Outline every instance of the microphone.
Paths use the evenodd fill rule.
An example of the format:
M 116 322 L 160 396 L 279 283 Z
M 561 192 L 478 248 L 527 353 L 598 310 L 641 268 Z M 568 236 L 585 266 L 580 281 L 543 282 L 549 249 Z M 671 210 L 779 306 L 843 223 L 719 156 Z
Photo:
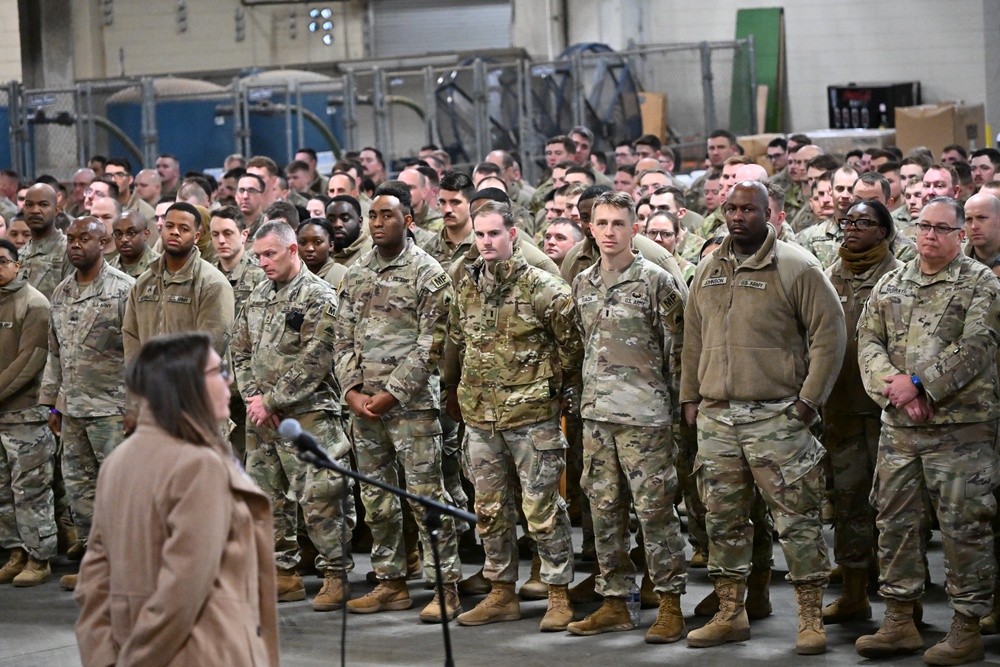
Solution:
M 283 438 L 292 442 L 300 452 L 313 454 L 321 458 L 319 460 L 328 460 L 329 456 L 319 445 L 314 436 L 307 431 L 303 430 L 299 421 L 292 418 L 286 418 L 280 422 L 278 432 Z

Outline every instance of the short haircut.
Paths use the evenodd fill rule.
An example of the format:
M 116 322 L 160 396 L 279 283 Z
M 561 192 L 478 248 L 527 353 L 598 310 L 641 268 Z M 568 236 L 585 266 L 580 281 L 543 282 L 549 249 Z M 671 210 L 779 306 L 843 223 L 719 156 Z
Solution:
M 370 146 L 366 146 L 359 151 L 359 156 L 361 152 L 370 151 L 374 153 L 378 162 L 384 167 L 385 165 L 384 158 L 382 152 L 378 149 L 374 147 Z
M 933 163 L 925 169 L 925 174 L 932 169 L 945 171 L 949 173 L 952 182 L 952 186 L 956 186 L 960 184 L 959 176 L 954 166 L 946 163 L 935 162 Z
M 96 162 L 101 165 L 102 169 L 105 165 L 106 166 L 108 158 L 105 156 L 98 154 L 90 157 L 87 162 L 89 166 L 90 163 Z M 168 154 L 164 154 L 159 157 L 174 157 Z
M 572 235 L 577 242 L 583 240 L 584 235 L 580 224 L 574 219 L 562 217 L 558 217 L 550 221 L 546 228 L 546 232 L 552 227 L 556 225 L 569 225 L 572 229 Z
M 574 134 L 578 134 L 582 136 L 587 139 L 588 143 L 592 146 L 595 140 L 595 135 L 590 129 L 585 126 L 578 125 L 573 127 L 570 131 L 570 137 Z
M 357 187 L 357 183 L 356 179 L 352 176 L 350 172 L 344 170 L 336 169 L 330 174 L 330 179 L 338 176 L 342 176 L 348 179 L 352 188 Z
M 274 201 L 264 212 L 264 220 L 269 221 L 273 219 L 284 219 L 293 229 L 297 228 L 300 218 L 297 207 L 285 201 Z
M 952 151 L 959 153 L 963 158 L 968 158 L 968 153 L 966 149 L 962 146 L 958 144 L 951 144 L 946 146 L 942 150 L 942 154 Z
M 272 177 L 279 175 L 280 172 L 277 163 L 272 159 L 270 157 L 257 155 L 250 158 L 247 162 L 247 168 L 261 168 L 266 170 Z
M 767 145 L 768 148 L 774 147 L 778 147 L 785 151 L 787 150 L 788 142 L 784 138 L 780 137 L 776 137 L 770 141 Z
M 852 149 L 846 153 L 845 157 L 845 161 L 853 157 L 862 158 L 864 154 L 861 149 Z
M 680 225 L 679 220 L 676 215 L 669 211 L 663 210 L 657 210 L 650 213 L 646 220 L 645 229 L 648 229 L 649 224 L 654 218 L 661 217 L 667 218 L 673 228 L 675 235 L 679 233 L 680 229 Z
M 238 207 L 232 205 L 228 205 L 210 212 L 212 218 L 219 218 L 232 220 L 241 232 L 247 229 L 245 217 Z
M 593 206 L 595 210 L 599 206 L 609 206 L 619 210 L 626 211 L 630 222 L 633 223 L 636 221 L 636 210 L 634 201 L 631 195 L 625 192 L 610 190 L 596 195 L 593 199 Z
M 580 196 L 580 201 L 596 198 L 602 194 L 608 192 L 613 192 L 612 188 L 606 185 L 591 185 L 582 192 Z M 624 194 L 631 196 L 627 193 Z
M 472 197 L 475 193 L 475 187 L 471 178 L 463 172 L 457 171 L 446 171 L 441 175 L 439 188 L 444 191 L 457 192 L 461 193 L 467 202 L 471 202 Z
M 859 175 L 855 181 L 855 185 L 860 182 L 869 185 L 879 185 L 886 201 L 890 199 L 891 185 L 884 175 L 878 172 L 873 172 L 869 171 Z M 854 185 L 851 186 L 853 190 Z
M 969 185 L 973 183 L 972 169 L 969 163 L 959 161 L 952 164 L 959 177 L 959 182 L 963 185 Z
M 508 169 L 514 166 L 514 157 L 510 152 L 503 150 L 494 151 L 499 154 L 501 161 L 501 168 L 504 170 Z
M 362 216 L 362 209 L 359 201 L 355 197 L 348 195 L 337 195 L 331 199 L 330 205 L 337 202 L 346 202 L 352 206 L 359 218 Z
M 480 162 L 475 167 L 473 173 L 476 174 L 492 175 L 499 176 L 502 174 L 502 170 L 500 166 L 490 162 Z
M 184 178 L 178 191 L 178 196 L 182 198 L 195 197 L 198 201 L 197 203 L 204 206 L 208 206 L 211 199 L 211 186 L 205 179 L 199 178 Z
M 243 174 L 240 178 L 241 181 L 244 178 L 251 178 L 256 180 L 259 184 L 259 188 L 262 192 L 266 189 L 266 185 L 263 179 L 259 175 L 247 172 Z
M 192 216 L 194 219 L 194 229 L 201 229 L 202 217 L 200 211 L 193 205 L 186 202 L 178 201 L 170 205 L 164 215 L 166 216 L 170 211 L 178 210 Z
M 716 129 L 708 135 L 708 139 L 721 138 L 723 137 L 727 139 L 731 145 L 737 145 L 737 140 L 734 134 L 728 130 L 724 129 Z
M 807 169 L 821 169 L 824 171 L 834 170 L 840 167 L 843 163 L 832 155 L 826 154 L 819 154 L 807 161 L 806 165 Z
M 885 174 L 893 172 L 898 172 L 901 166 L 899 162 L 894 161 L 890 161 L 878 166 L 876 170 L 879 173 L 884 175 Z
M 545 146 L 558 143 L 563 145 L 565 149 L 568 153 L 575 153 L 576 149 L 576 144 L 569 136 L 563 135 L 557 135 L 547 139 L 545 142 Z
M 426 165 L 418 165 L 414 167 L 427 181 L 429 186 L 437 189 L 439 186 L 440 177 L 435 169 Z
M 780 212 L 784 210 L 785 197 L 786 197 L 785 191 L 778 185 L 773 182 L 769 181 L 765 185 L 768 194 L 768 198 L 774 202 L 775 206 L 778 210 Z
M 254 241 L 258 240 L 271 236 L 275 236 L 280 242 L 286 246 L 297 244 L 297 237 L 292 226 L 282 221 L 276 220 L 264 222 L 254 235 Z
M 665 144 L 661 146 L 660 151 L 661 155 L 671 162 L 676 162 L 676 154 L 672 148 Z
M 303 153 L 309 156 L 313 162 L 317 161 L 317 152 L 313 148 L 309 147 L 300 147 L 295 153 Z
M 591 155 L 596 161 L 602 167 L 606 168 L 608 163 L 606 154 L 602 151 L 592 150 Z
M 684 192 L 678 187 L 671 185 L 663 186 L 654 191 L 651 195 L 659 195 L 668 194 L 672 195 L 676 206 L 680 208 L 686 208 L 687 202 Z
M 859 204 L 863 204 L 872 208 L 875 212 L 878 224 L 885 229 L 887 233 L 886 238 L 890 238 L 894 230 L 893 218 L 891 213 L 886 206 L 877 200 L 868 200 L 866 201 L 855 201 L 848 210 Z M 964 215 L 962 220 L 964 223 Z
M 402 182 L 397 180 L 390 180 L 384 182 L 377 187 L 374 192 L 373 199 L 380 196 L 391 196 L 396 198 L 404 208 L 404 212 L 412 216 L 412 199 L 409 186 Z
M 656 135 L 650 134 L 643 134 L 633 142 L 633 148 L 642 145 L 651 147 L 654 151 L 661 151 L 662 143 Z
M 172 203 L 176 201 L 176 197 L 172 195 L 162 195 L 157 202 L 157 206 L 161 204 L 168 203 Z
M 477 201 L 486 200 L 509 204 L 510 204 L 510 199 L 506 192 L 498 188 L 490 187 L 486 187 L 474 193 L 469 203 L 471 204 Z
M 596 186 L 590 186 L 580 183 L 569 183 L 563 188 L 565 197 L 570 197 L 578 195 L 583 199 L 583 194 L 591 188 Z
M 617 172 L 622 172 L 628 174 L 634 178 L 635 174 L 635 164 L 625 164 L 627 165 L 622 165 L 617 168 Z
M 864 151 L 869 154 L 872 160 L 884 158 L 890 160 L 895 160 L 896 158 L 895 154 L 888 150 L 876 148 L 871 148 Z
M 125 157 L 110 157 L 104 166 L 116 166 L 125 169 L 126 173 L 130 175 L 132 174 L 132 163 Z
M 3 237 L 0 241 L 0 248 L 6 249 L 8 251 L 15 262 L 19 261 L 19 256 L 17 248 L 11 241 Z
M 807 145 L 812 145 L 812 140 L 806 134 L 796 133 L 787 138 L 789 142 L 794 142 L 800 146 Z
M 228 179 L 233 178 L 237 180 L 247 173 L 245 167 L 234 167 L 228 171 L 223 174 L 222 179 Z
M 566 170 L 565 176 L 575 173 L 583 174 L 587 179 L 589 184 L 593 184 L 595 182 L 595 178 L 592 168 L 580 165 L 571 167 Z
M 174 154 L 170 153 L 161 153 L 157 159 L 169 159 L 173 161 L 179 165 L 179 160 Z M 91 158 L 92 161 L 97 159 L 102 156 L 96 156 Z M 107 158 L 101 158 L 104 162 L 105 166 L 107 163 Z
M 985 156 L 988 158 L 995 169 L 1000 168 L 1000 151 L 995 148 L 988 147 L 986 148 L 981 148 L 976 150 L 971 153 L 970 160 L 978 157 Z
M 108 185 L 109 195 L 113 198 L 117 200 L 120 195 L 120 190 L 111 177 L 106 175 L 105 177 L 94 181 L 104 183 Z M 43 182 L 40 177 L 38 182 Z
M 756 164 L 752 159 L 744 155 L 739 155 L 735 156 L 731 156 L 724 161 L 723 166 L 745 165 L 749 165 Z
M 471 214 L 474 221 L 477 217 L 488 214 L 497 214 L 501 216 L 503 220 L 504 227 L 510 229 L 514 227 L 515 222 L 511 206 L 508 204 L 491 200 L 482 205 Z
M 302 160 L 293 160 L 286 165 L 285 169 L 285 173 L 297 172 L 304 171 L 309 171 L 311 167 L 308 163 Z
M 964 225 L 966 218 L 964 206 L 956 199 L 949 197 L 938 196 L 931 199 L 924 204 L 923 210 L 926 210 L 931 204 L 944 204 L 952 208 L 955 214 L 959 226 Z
M 720 171 L 708 171 L 705 178 L 705 182 L 711 181 L 715 181 L 720 180 L 722 175 Z

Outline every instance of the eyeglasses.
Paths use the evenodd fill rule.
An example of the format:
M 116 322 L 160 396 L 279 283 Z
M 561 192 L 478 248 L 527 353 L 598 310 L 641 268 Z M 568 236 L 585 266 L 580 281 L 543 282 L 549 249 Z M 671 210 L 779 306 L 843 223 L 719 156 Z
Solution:
M 666 230 L 660 231 L 653 230 L 655 231 L 647 231 L 646 236 L 651 239 L 655 240 L 659 238 L 667 239 L 671 238 L 675 236 L 675 232 Z
M 0 257 L 0 267 L 5 267 L 5 266 L 18 263 L 17 261 L 4 257 Z
M 128 174 L 125 172 L 119 172 L 111 173 L 106 171 L 105 174 L 113 178 L 119 179 L 128 177 Z
M 786 154 L 783 153 L 769 153 L 765 155 L 767 156 L 766 157 L 769 161 L 773 161 L 782 157 Z
M 84 191 L 85 196 L 89 196 L 96 199 L 103 198 L 109 196 L 105 193 L 101 191 L 88 188 L 85 192 Z
M 846 230 L 852 227 L 860 231 L 864 231 L 874 226 L 878 226 L 879 223 L 873 220 L 867 219 L 862 219 L 854 220 L 847 218 L 841 218 L 836 221 L 841 230 Z
M 221 379 L 227 382 L 231 379 L 231 375 L 227 360 L 221 360 L 219 365 L 215 367 L 206 370 L 204 375 L 208 376 L 218 372 Z
M 125 232 L 118 231 L 114 231 L 113 234 L 114 239 L 119 240 L 123 239 L 130 240 L 142 233 L 133 229 Z
M 925 223 L 917 223 L 916 225 L 918 233 L 926 235 L 933 231 L 939 235 L 944 235 L 956 231 L 962 230 L 962 227 L 953 227 L 942 224 L 933 225 Z
M 258 195 L 262 194 L 262 190 L 254 188 L 238 188 L 236 191 L 237 194 L 244 195 Z

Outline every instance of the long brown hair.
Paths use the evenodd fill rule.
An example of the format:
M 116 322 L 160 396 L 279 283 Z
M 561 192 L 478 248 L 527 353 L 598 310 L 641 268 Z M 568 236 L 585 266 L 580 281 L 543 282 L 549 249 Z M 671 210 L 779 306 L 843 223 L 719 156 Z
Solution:
M 158 425 L 172 436 L 191 443 L 210 447 L 224 453 L 228 451 L 213 412 L 205 381 L 205 369 L 212 348 L 210 336 L 198 331 L 154 337 L 147 342 L 127 367 L 125 383 L 129 392 L 144 398 Z

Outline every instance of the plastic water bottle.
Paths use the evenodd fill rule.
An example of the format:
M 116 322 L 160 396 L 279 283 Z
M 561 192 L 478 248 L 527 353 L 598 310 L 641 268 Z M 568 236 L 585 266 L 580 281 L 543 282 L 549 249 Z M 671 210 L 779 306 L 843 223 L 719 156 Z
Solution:
M 631 622 L 637 627 L 639 626 L 640 618 L 640 594 L 638 590 L 632 590 L 626 598 L 626 606 Z

